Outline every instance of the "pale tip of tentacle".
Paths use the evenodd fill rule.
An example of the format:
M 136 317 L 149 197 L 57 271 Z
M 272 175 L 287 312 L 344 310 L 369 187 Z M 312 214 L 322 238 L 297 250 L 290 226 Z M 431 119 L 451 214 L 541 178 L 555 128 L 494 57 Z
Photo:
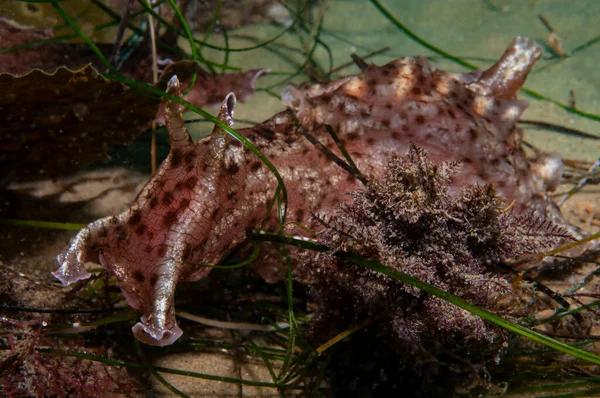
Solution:
M 234 93 L 230 92 L 225 98 L 222 104 L 218 117 L 219 120 L 226 124 L 230 127 L 233 127 L 234 123 L 233 119 L 235 106 L 237 101 Z
M 180 96 L 181 92 L 181 86 L 178 78 L 177 75 L 173 75 L 169 80 L 167 86 L 166 92 L 173 95 L 178 96 Z

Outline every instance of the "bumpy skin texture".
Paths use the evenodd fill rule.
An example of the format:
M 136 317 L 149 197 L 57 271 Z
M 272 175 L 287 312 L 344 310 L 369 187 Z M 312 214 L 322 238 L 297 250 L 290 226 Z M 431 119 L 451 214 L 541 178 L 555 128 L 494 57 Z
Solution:
M 344 158 L 324 125 L 329 124 L 335 131 L 363 175 L 372 178 L 382 177 L 392 153 L 405 154 L 411 142 L 425 150 L 434 162 L 455 160 L 463 162 L 462 171 L 452 180 L 452 187 L 492 182 L 508 201 L 515 200 L 515 210 L 533 209 L 542 214 L 549 213 L 548 186 L 554 186 L 562 164 L 559 159 L 542 157 L 539 164 L 529 162 L 520 148 L 521 132 L 514 126 L 526 105 L 515 96 L 541 51 L 528 39 L 515 38 L 496 65 L 487 70 L 466 74 L 454 74 L 435 69 L 424 59 L 402 58 L 381 67 L 369 66 L 363 73 L 306 89 L 288 89 L 282 97 L 290 109 L 255 127 L 239 131 L 271 160 L 285 182 L 289 197 L 287 234 L 302 235 L 306 233 L 291 222 L 295 220 L 316 229 L 318 225 L 310 211 L 328 214 L 341 202 L 349 202 L 348 192 L 361 186 L 359 180 L 338 165 L 306 138 L 307 133 L 340 158 Z M 170 345 L 182 334 L 174 316 L 173 298 L 177 282 L 197 280 L 207 275 L 210 269 L 190 263 L 216 264 L 225 253 L 243 241 L 247 231 L 259 229 L 273 230 L 278 227 L 274 208 L 265 223 L 261 223 L 276 191 L 277 180 L 261 161 L 242 144 L 217 127 L 209 138 L 191 143 L 178 104 L 166 101 L 165 118 L 173 146 L 169 156 L 129 210 L 117 216 L 98 220 L 81 231 L 58 257 L 60 268 L 52 274 L 66 285 L 91 276 L 84 268 L 85 261 L 98 262 L 116 278 L 130 305 L 143 313 L 141 320 L 133 329 L 135 336 L 145 344 Z M 231 126 L 235 98 L 231 93 L 223 102 L 219 119 Z M 275 274 L 268 261 L 258 270 L 269 280 Z M 181 90 L 175 77 L 167 90 L 177 95 Z

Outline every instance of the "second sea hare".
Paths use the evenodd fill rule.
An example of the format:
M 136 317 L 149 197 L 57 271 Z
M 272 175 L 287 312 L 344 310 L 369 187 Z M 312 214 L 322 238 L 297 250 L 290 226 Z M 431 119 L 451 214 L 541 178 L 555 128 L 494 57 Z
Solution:
M 533 162 L 527 159 L 521 147 L 522 132 L 515 126 L 527 103 L 515 98 L 541 51 L 532 41 L 519 37 L 513 41 L 497 63 L 489 69 L 462 74 L 438 70 L 424 59 L 402 58 L 381 67 L 370 65 L 360 74 L 302 89 L 287 89 L 282 97 L 289 109 L 261 124 L 238 132 L 269 158 L 283 179 L 288 193 L 286 234 L 306 236 L 306 230 L 298 227 L 296 221 L 320 232 L 325 227 L 310 213 L 333 214 L 340 204 L 352 201 L 349 193 L 361 187 L 361 181 L 375 181 L 385 176 L 391 156 L 406 154 L 412 145 L 423 148 L 435 164 L 456 160 L 462 164 L 460 171 L 448 181 L 447 195 L 459 195 L 462 186 L 492 184 L 516 212 L 535 212 L 538 217 L 556 217 L 557 213 L 546 193 L 557 186 L 562 170 L 562 163 L 558 155 L 540 154 Z M 99 263 L 116 278 L 129 304 L 144 314 L 132 331 L 141 342 L 154 345 L 171 345 L 182 333 L 175 319 L 174 292 L 178 282 L 199 280 L 211 270 L 196 264 L 216 264 L 224 254 L 245 240 L 247 232 L 261 229 L 274 232 L 278 227 L 277 211 L 271 206 L 277 185 L 275 176 L 256 155 L 217 126 L 210 137 L 197 142 L 191 142 L 178 103 L 165 101 L 165 119 L 171 138 L 171 151 L 158 172 L 146 186 L 130 209 L 119 215 L 95 221 L 79 232 L 58 258 L 60 268 L 52 274 L 67 285 L 89 277 L 84 262 Z M 231 127 L 236 97 L 230 93 L 223 103 L 218 117 Z M 276 279 L 278 264 L 266 258 L 256 267 L 266 279 Z M 344 163 L 344 158 L 330 131 L 335 132 L 353 160 L 360 174 Z M 168 92 L 179 96 L 179 84 L 175 76 L 170 82 Z

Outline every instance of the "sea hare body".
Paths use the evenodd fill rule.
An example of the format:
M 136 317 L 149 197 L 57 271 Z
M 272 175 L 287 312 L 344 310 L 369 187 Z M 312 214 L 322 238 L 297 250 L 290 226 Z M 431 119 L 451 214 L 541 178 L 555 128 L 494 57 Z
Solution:
M 349 192 L 361 186 L 358 177 L 331 160 L 333 155 L 345 159 L 325 126 L 332 127 L 364 177 L 377 179 L 385 173 L 391 154 L 406 154 L 411 143 L 424 149 L 435 163 L 451 160 L 462 161 L 462 170 L 451 181 L 450 194 L 460 186 L 490 183 L 519 211 L 532 209 L 541 214 L 549 214 L 551 206 L 546 196 L 547 189 L 556 185 L 563 164 L 558 159 L 540 156 L 540 164 L 529 162 L 520 147 L 521 133 L 515 125 L 526 105 L 515 96 L 541 51 L 529 40 L 517 37 L 496 64 L 488 70 L 465 74 L 454 74 L 435 69 L 424 59 L 403 58 L 380 67 L 370 66 L 360 74 L 304 89 L 287 89 L 282 98 L 290 109 L 255 127 L 238 131 L 272 162 L 285 182 L 288 194 L 288 219 L 286 234 L 306 235 L 293 221 L 318 229 L 320 225 L 310 212 L 331 213 L 338 203 L 350 201 Z M 130 305 L 144 314 L 133 330 L 136 337 L 147 344 L 164 345 L 173 343 L 182 333 L 174 317 L 173 296 L 177 282 L 197 280 L 207 275 L 210 269 L 197 264 L 216 264 L 225 253 L 243 241 L 249 230 L 274 230 L 278 227 L 275 209 L 271 205 L 278 184 L 271 171 L 246 147 L 217 127 L 209 138 L 196 142 L 190 140 L 178 104 L 166 101 L 165 118 L 171 137 L 172 148 L 169 156 L 129 210 L 119 215 L 96 221 L 78 233 L 67 249 L 58 256 L 59 269 L 53 274 L 66 285 L 91 276 L 83 267 L 86 261 L 98 262 L 116 278 Z M 231 126 L 235 98 L 231 93 L 222 104 L 219 119 Z M 273 273 L 267 260 L 258 270 L 268 279 Z M 179 82 L 174 77 L 168 86 L 171 93 L 179 94 Z M 263 223 L 268 208 L 271 212 Z

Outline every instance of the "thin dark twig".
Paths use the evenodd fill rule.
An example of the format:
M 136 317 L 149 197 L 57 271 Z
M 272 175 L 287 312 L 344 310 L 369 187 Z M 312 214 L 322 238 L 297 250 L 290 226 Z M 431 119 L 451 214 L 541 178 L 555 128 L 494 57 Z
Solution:
M 390 50 L 390 47 L 382 47 L 384 48 L 369 53 L 362 57 L 359 57 L 359 56 L 355 54 L 351 54 L 352 61 L 348 62 L 345 63 L 337 67 L 331 71 L 331 73 L 335 73 L 347 67 L 351 66 L 355 64 L 358 65 L 361 70 L 364 70 L 361 66 L 356 63 L 355 57 L 360 58 L 365 64 L 368 68 L 368 65 L 364 60 L 368 59 L 374 56 L 381 54 Z
M 354 63 L 358 66 L 361 71 L 363 71 L 367 70 L 369 65 L 368 64 L 365 60 L 354 53 L 353 54 L 352 52 L 351 57 Z
M 553 27 L 552 27 L 548 21 L 544 16 L 540 14 L 538 17 L 541 22 L 550 33 L 553 33 L 554 31 Z
M 541 121 L 531 120 L 520 120 L 519 123 L 521 124 L 532 125 L 542 127 L 553 131 L 560 132 L 575 136 L 597 140 L 600 140 L 600 136 L 580 130 L 550 123 Z
M 108 61 L 113 65 L 117 66 L 115 63 L 119 56 L 120 51 L 123 40 L 124 34 L 128 24 L 129 17 L 133 9 L 134 0 L 128 0 L 126 8 L 124 11 L 120 21 L 116 39 L 110 56 Z
M 367 179 L 361 174 L 351 166 L 336 155 L 313 136 L 306 131 L 291 111 L 288 111 L 288 114 L 293 121 L 297 130 L 310 142 L 319 150 L 327 156 L 335 163 L 346 171 L 351 175 L 355 177 L 359 180 L 365 185 L 367 185 Z

